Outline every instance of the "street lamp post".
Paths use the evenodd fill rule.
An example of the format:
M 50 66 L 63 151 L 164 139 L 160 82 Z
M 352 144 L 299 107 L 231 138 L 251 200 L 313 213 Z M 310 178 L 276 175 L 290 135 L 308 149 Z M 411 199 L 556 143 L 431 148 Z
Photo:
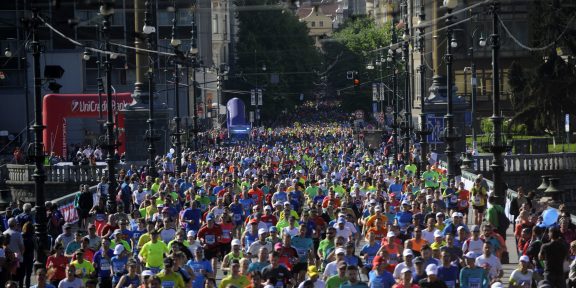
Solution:
M 398 136 L 398 124 L 397 120 L 399 113 L 399 103 L 397 87 L 397 69 L 395 61 L 396 61 L 396 51 L 397 41 L 395 23 L 393 14 L 392 19 L 392 37 L 391 42 L 393 43 L 391 47 L 388 52 L 389 54 L 388 60 L 391 64 L 392 74 L 392 95 L 391 100 L 394 104 L 393 119 L 392 127 L 393 129 L 392 133 L 394 149 L 394 162 L 397 167 L 398 165 L 398 155 L 399 151 Z
M 493 191 L 497 198 L 498 204 L 504 205 L 505 201 L 505 196 L 503 176 L 503 160 L 502 153 L 505 152 L 507 147 L 502 142 L 502 137 L 501 133 L 502 127 L 502 118 L 500 114 L 500 87 L 498 54 L 499 52 L 499 44 L 498 17 L 499 2 L 494 0 L 491 4 L 490 10 L 493 16 L 492 22 L 493 28 L 492 34 L 490 35 L 492 51 L 492 71 L 493 113 L 490 119 L 493 124 L 493 132 L 491 145 L 490 147 L 493 154 L 493 160 L 491 166 L 493 173 Z
M 149 112 L 147 121 L 148 125 L 148 130 L 146 133 L 146 137 L 148 141 L 148 149 L 149 157 L 148 161 L 149 167 L 149 176 L 156 177 L 155 156 L 155 146 L 156 136 L 154 130 L 154 95 L 155 91 L 154 84 L 154 64 L 152 56 L 149 52 L 148 59 L 148 69 L 147 73 L 148 83 L 148 108 Z M 150 1 L 146 1 L 145 5 L 144 22 L 143 33 L 147 35 L 147 48 L 152 50 L 151 34 L 155 33 L 156 31 L 155 27 L 151 25 L 151 5 Z
M 193 150 L 196 151 L 198 150 L 198 108 L 197 97 L 200 96 L 200 88 L 199 84 L 196 80 L 196 70 L 198 62 L 197 57 L 198 52 L 196 40 L 196 1 L 193 1 L 192 10 L 191 37 L 191 44 L 189 52 L 188 50 L 188 55 L 190 58 L 190 64 L 192 68 L 192 83 L 193 87 L 192 91 L 193 118 L 192 124 L 193 138 Z M 206 113 L 206 110 L 203 111 Z
M 175 155 L 176 164 L 175 165 L 175 172 L 179 177 L 181 170 L 181 158 L 182 154 L 181 149 L 181 138 L 182 134 L 181 132 L 180 103 L 179 90 L 180 86 L 179 75 L 180 71 L 179 70 L 180 63 L 178 58 L 181 53 L 179 50 L 179 46 L 181 45 L 181 41 L 176 37 L 176 29 L 177 15 L 176 4 L 174 0 L 174 15 L 172 29 L 172 36 L 170 44 L 173 48 L 175 55 L 173 59 L 174 71 L 174 76 L 175 90 L 174 94 L 175 100 L 175 114 L 174 118 L 175 126 L 175 131 L 172 133 L 175 138 L 174 144 L 176 157 Z
M 44 189 L 45 179 L 44 160 L 43 129 L 44 131 L 42 104 L 42 83 L 40 63 L 40 54 L 42 50 L 38 37 L 38 28 L 40 21 L 37 8 L 32 8 L 31 33 L 32 40 L 30 46 L 33 56 L 34 88 L 34 124 L 32 127 L 34 134 L 33 156 L 35 164 L 35 168 L 33 176 L 35 183 L 35 210 L 36 208 L 35 218 L 36 254 L 36 263 L 37 267 L 41 267 L 45 265 L 47 257 L 46 253 L 49 249 L 47 233 L 47 217 L 45 203 Z
M 408 25 L 408 5 L 407 0 L 405 0 L 401 3 L 404 9 L 404 19 L 403 17 L 404 25 L 404 30 L 402 48 L 403 53 L 402 56 L 404 63 L 404 128 L 404 146 L 403 144 L 405 161 L 409 161 L 410 147 L 410 113 L 410 70 L 409 49 L 410 33 Z
M 112 100 L 111 65 L 111 57 L 110 53 L 106 53 L 105 58 L 106 96 L 107 101 L 106 105 L 107 113 L 107 120 L 105 124 L 106 130 L 106 143 L 107 153 L 106 160 L 108 172 L 108 190 L 107 209 L 108 213 L 116 213 L 116 190 L 115 165 L 115 153 L 116 145 L 114 133 L 114 122 Z M 112 3 L 103 3 L 100 9 L 100 13 L 103 17 L 102 26 L 102 32 L 105 42 L 104 46 L 106 52 L 110 51 L 110 18 L 114 12 Z
M 449 181 L 455 178 L 455 151 L 454 142 L 459 139 L 454 127 L 453 102 L 453 92 L 452 88 L 453 84 L 452 67 L 452 59 L 453 61 L 452 48 L 457 48 L 457 43 L 453 37 L 453 30 L 450 26 L 452 23 L 452 11 L 457 5 L 457 0 L 444 0 L 444 6 L 448 9 L 447 11 L 446 26 L 448 27 L 447 32 L 447 39 L 445 60 L 447 69 L 447 79 L 446 83 L 447 99 L 447 114 L 444 116 L 446 127 L 443 133 L 443 139 L 446 144 L 446 148 L 445 151 L 447 159 L 447 177 Z
M 471 117 L 472 139 L 473 137 L 472 144 L 472 150 L 475 154 L 477 150 L 477 130 L 476 117 L 477 109 L 476 105 L 477 97 L 477 76 L 476 65 L 474 59 L 474 45 L 476 40 L 475 35 L 478 30 L 476 28 L 472 35 L 472 43 L 469 49 L 469 54 L 471 61 L 470 71 L 471 75 L 471 113 L 472 117 Z M 478 42 L 480 47 L 485 47 L 486 41 L 482 34 Z
M 427 136 L 429 132 L 427 128 L 425 107 L 426 93 L 426 78 L 425 53 L 425 27 L 423 23 L 425 19 L 425 9 L 423 1 L 421 1 L 419 16 L 419 30 L 418 45 L 420 56 L 420 64 L 418 68 L 420 75 L 420 103 L 421 107 L 420 116 L 420 128 L 419 132 L 420 136 L 420 165 L 417 166 L 418 170 L 417 175 L 426 170 L 426 167 L 428 163 L 427 158 L 428 149 Z

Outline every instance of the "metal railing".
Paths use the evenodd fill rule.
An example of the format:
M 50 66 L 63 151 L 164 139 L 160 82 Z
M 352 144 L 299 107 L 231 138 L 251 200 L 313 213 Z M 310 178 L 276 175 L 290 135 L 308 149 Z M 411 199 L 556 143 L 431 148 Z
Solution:
M 46 183 L 54 182 L 58 183 L 73 182 L 90 182 L 99 181 L 107 172 L 107 165 L 54 165 L 52 166 L 45 166 L 46 178 Z M 10 181 L 23 182 L 34 181 L 33 177 L 35 165 L 5 164 L 8 171 L 8 178 Z M 123 164 L 116 165 L 118 169 L 125 168 Z

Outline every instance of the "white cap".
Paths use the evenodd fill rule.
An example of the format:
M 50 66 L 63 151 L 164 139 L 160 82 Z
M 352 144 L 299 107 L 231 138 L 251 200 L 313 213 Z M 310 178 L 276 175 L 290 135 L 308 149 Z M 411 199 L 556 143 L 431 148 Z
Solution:
M 142 271 L 141 275 L 144 276 L 151 276 L 156 275 L 150 270 L 145 270 L 143 271 Z
M 401 204 L 404 205 L 410 205 L 410 202 L 406 200 L 404 200 L 404 202 L 403 200 Z
M 272 210 L 272 207 L 270 205 L 266 205 L 264 208 L 264 210 Z
M 519 259 L 520 262 L 530 262 L 530 258 L 526 255 L 522 255 Z
M 192 230 L 191 230 L 187 232 L 187 237 L 193 237 L 197 234 Z
M 114 255 L 120 255 L 125 249 L 123 245 L 121 244 L 117 244 L 114 249 Z
M 342 248 L 336 248 L 335 251 L 336 256 L 338 254 L 345 254 L 346 252 L 346 250 Z
M 436 230 L 434 233 L 434 237 L 443 237 L 443 235 L 441 231 L 440 230 Z
M 353 186 L 353 188 L 358 188 L 361 186 L 357 183 L 354 183 Z
M 375 205 L 377 203 L 375 199 L 371 199 L 369 203 L 373 205 Z
M 287 201 L 286 201 L 282 204 L 287 205 L 291 205 L 291 203 Z
M 258 235 L 260 235 L 264 234 L 268 232 L 266 228 L 260 228 L 258 231 Z
M 452 218 L 457 217 L 459 217 L 458 212 L 453 212 L 451 215 Z
M 387 234 L 387 237 L 395 237 L 396 236 L 394 232 L 393 231 L 389 231 Z
M 414 255 L 411 249 L 404 249 L 403 254 L 403 256 L 414 256 Z
M 464 256 L 466 257 L 464 258 L 472 259 L 476 259 L 476 253 L 472 251 L 467 252 Z
M 494 288 L 502 288 L 506 287 L 501 283 L 503 282 L 496 282 L 494 283 L 489 287 Z
M 380 205 L 378 205 L 375 207 L 375 211 L 382 211 L 382 209 Z
M 241 244 L 240 240 L 238 239 L 233 239 L 231 242 L 231 246 L 235 246 L 236 245 L 240 246 Z
M 426 268 L 426 275 L 437 275 L 438 273 L 438 268 L 436 264 L 429 264 Z
M 411 272 L 413 271 L 409 268 L 406 267 L 401 270 L 401 274 L 403 274 L 407 272 Z

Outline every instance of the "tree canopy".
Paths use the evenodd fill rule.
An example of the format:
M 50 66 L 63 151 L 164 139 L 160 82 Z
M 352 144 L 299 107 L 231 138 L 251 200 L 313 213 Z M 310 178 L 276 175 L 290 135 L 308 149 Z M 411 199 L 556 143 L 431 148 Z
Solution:
M 320 53 L 314 45 L 314 40 L 308 35 L 309 31 L 305 23 L 300 22 L 296 16 L 290 11 L 282 9 L 280 2 L 276 0 L 240 0 L 235 3 L 239 6 L 255 6 L 259 8 L 266 6 L 272 9 L 239 9 L 236 15 L 238 20 L 237 69 L 242 78 L 235 82 L 237 88 L 242 88 L 247 90 L 258 87 L 264 90 L 263 102 L 265 109 L 261 110 L 264 115 L 271 116 L 286 109 L 290 110 L 298 103 L 301 93 L 305 94 L 314 87 L 314 81 L 318 78 L 317 73 L 321 60 Z M 247 104 L 249 104 L 249 96 L 243 96 Z

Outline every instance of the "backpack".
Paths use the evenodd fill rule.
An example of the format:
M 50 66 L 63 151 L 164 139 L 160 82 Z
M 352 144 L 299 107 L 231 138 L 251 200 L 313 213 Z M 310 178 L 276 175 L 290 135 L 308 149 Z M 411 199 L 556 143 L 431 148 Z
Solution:
M 520 215 L 519 214 L 519 208 L 518 197 L 516 197 L 511 201 L 510 206 L 510 214 L 516 216 Z

